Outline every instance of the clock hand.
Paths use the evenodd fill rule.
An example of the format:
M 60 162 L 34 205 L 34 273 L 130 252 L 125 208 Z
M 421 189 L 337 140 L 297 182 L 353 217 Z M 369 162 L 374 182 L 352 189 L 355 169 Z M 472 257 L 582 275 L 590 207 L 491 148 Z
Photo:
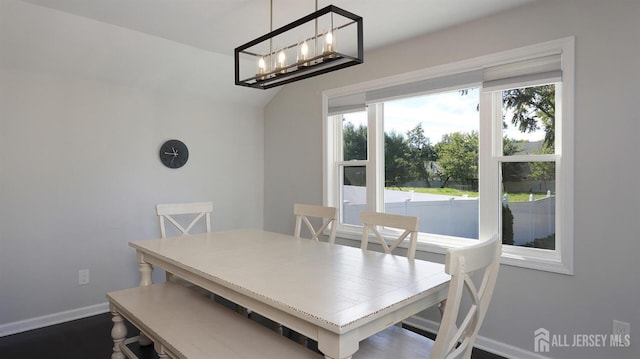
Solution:
M 165 155 L 173 155 L 174 157 L 178 155 L 177 153 L 168 152 L 164 152 Z

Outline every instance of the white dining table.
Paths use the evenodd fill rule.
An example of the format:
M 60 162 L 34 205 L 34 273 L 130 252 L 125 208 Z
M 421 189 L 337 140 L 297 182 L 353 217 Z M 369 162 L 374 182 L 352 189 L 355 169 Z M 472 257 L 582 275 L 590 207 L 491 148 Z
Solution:
M 246 229 L 215 232 L 168 238 L 130 242 L 130 246 L 136 249 L 141 276 L 140 286 L 150 285 L 153 266 L 161 268 L 317 341 L 319 350 L 329 359 L 349 359 L 358 349 L 360 341 L 374 334 L 446 299 L 450 276 L 445 273 L 443 264 L 436 263 L 336 244 L 330 244 L 266 231 Z

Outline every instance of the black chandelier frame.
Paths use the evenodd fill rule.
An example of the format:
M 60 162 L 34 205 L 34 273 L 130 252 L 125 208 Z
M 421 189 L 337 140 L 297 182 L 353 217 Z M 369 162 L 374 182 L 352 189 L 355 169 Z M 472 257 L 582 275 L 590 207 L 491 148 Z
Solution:
M 235 71 L 235 85 L 260 89 L 267 89 L 308 78 L 356 65 L 363 63 L 363 18 L 333 5 L 329 5 L 308 15 L 238 47 L 234 49 Z M 355 24 L 357 31 L 357 55 L 353 56 L 335 51 L 318 54 L 302 62 L 295 62 L 286 66 L 243 79 L 240 78 L 240 54 L 257 57 L 270 57 L 276 55 L 272 48 L 268 54 L 257 54 L 246 50 L 293 29 L 330 13 L 336 14 L 353 21 L 331 30 L 334 31 Z M 316 40 L 325 35 L 316 33 L 308 39 Z M 293 44 L 284 49 L 295 48 L 299 44 Z

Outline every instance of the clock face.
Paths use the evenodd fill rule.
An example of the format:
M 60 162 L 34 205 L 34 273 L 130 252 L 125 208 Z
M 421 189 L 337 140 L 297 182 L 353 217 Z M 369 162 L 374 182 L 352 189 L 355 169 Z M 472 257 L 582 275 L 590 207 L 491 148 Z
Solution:
M 160 159 L 163 164 L 167 167 L 172 168 L 179 168 L 185 165 L 188 159 L 189 155 L 188 149 L 186 145 L 182 142 L 176 139 L 172 139 L 165 142 L 161 147 L 159 153 Z

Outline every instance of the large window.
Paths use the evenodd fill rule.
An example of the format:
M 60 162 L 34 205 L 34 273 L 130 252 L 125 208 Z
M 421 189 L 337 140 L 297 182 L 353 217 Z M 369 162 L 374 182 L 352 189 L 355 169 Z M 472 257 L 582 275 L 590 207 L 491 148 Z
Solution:
M 572 137 L 573 39 L 564 39 L 424 71 L 423 78 L 405 81 L 387 79 L 353 88 L 326 92 L 327 110 L 325 173 L 325 202 L 340 208 L 340 235 L 357 239 L 360 231 L 359 212 L 365 209 L 420 217 L 420 249 L 439 252 L 499 232 L 503 242 L 503 263 L 566 273 L 572 273 Z

